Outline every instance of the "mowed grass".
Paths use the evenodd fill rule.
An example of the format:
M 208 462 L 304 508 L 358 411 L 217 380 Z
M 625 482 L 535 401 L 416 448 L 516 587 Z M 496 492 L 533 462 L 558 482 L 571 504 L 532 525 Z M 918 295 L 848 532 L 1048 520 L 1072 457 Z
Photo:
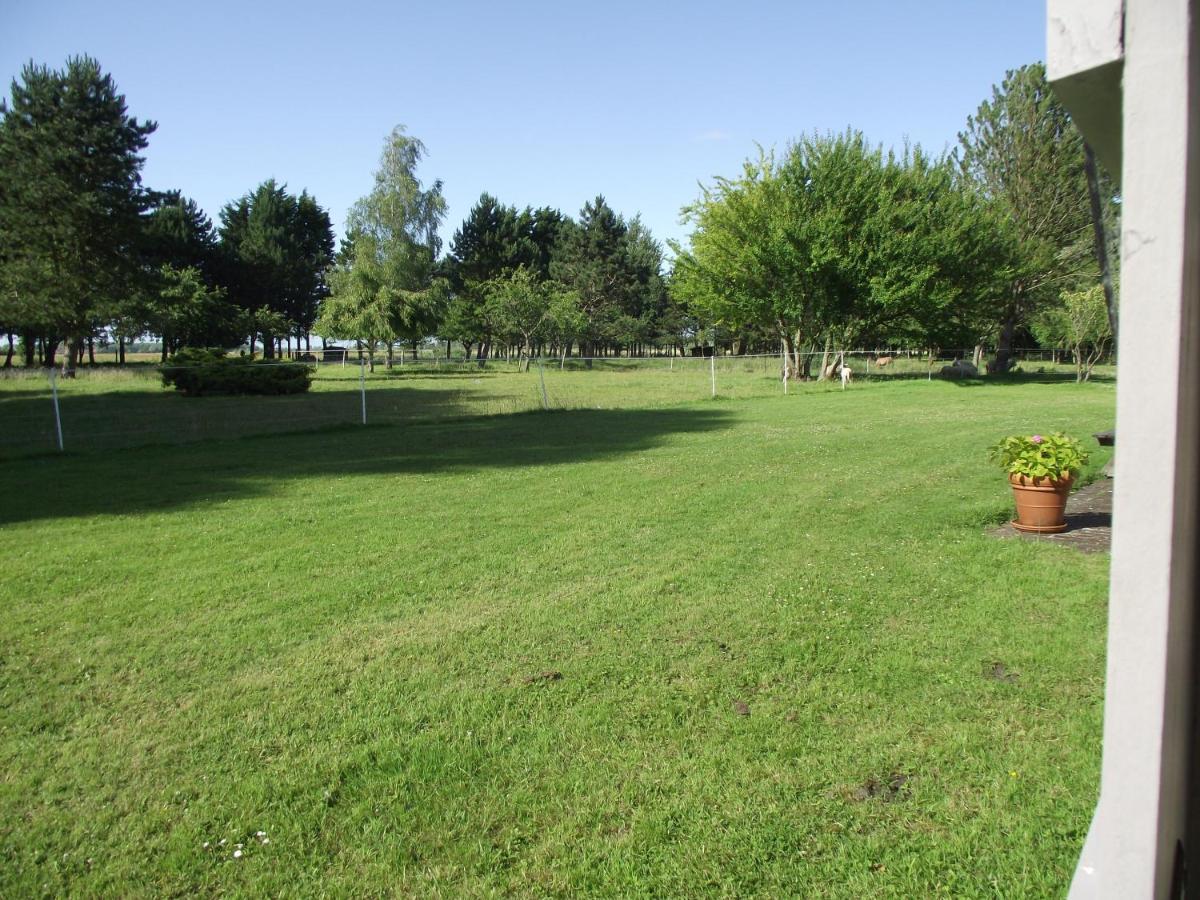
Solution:
M 5 622 L 0 647 L 0 895 L 836 896 L 1047 896 L 1064 892 L 1095 803 L 1100 748 L 1107 557 L 985 534 L 1012 509 L 1007 487 L 983 450 L 1006 432 L 1063 429 L 1082 436 L 1112 424 L 1111 385 L 1038 384 L 972 385 L 899 381 L 854 389 L 639 409 L 579 409 L 10 460 L 1 467 Z

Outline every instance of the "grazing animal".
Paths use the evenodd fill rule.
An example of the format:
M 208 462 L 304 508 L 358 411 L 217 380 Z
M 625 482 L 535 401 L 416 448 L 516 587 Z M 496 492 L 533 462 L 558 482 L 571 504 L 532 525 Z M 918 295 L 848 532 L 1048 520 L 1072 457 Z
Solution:
M 876 365 L 881 368 L 886 366 L 893 362 L 894 358 L 890 356 L 881 356 L 876 361 Z
M 844 365 L 840 369 L 840 374 L 843 391 L 847 385 L 851 380 L 852 370 Z
M 942 377 L 957 379 L 978 377 L 978 369 L 971 363 L 961 359 L 957 359 L 950 365 L 942 367 L 940 373 Z

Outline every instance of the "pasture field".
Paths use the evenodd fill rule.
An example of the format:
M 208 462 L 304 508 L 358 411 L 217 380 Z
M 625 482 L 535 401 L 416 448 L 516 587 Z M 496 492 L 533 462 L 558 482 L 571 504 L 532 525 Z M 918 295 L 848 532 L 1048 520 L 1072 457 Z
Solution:
M 900 378 L 851 387 L 797 386 L 785 397 L 771 373 L 730 399 L 666 398 L 634 371 L 545 374 L 565 409 L 535 412 L 537 375 L 382 374 L 367 385 L 381 425 L 247 437 L 262 401 L 176 398 L 136 375 L 78 381 L 64 389 L 64 416 L 82 426 L 71 453 L 9 456 L 0 465 L 4 629 L 0 633 L 0 895 L 157 896 L 1047 896 L 1064 892 L 1094 808 L 1100 756 L 1108 556 L 986 534 L 1012 510 L 1007 485 L 984 451 L 1005 433 L 1062 429 L 1088 439 L 1094 471 L 1108 459 L 1089 434 L 1112 425 L 1114 386 L 1043 381 L 961 384 Z M 155 443 L 209 402 L 223 440 Z M 146 424 L 151 446 L 117 449 L 98 440 L 108 422 Z M 0 385 L 0 417 L 27 413 L 31 387 L 14 378 Z M 302 400 L 354 401 L 357 382 L 330 378 Z
M 704 358 L 597 359 L 590 370 L 578 359 L 568 359 L 563 368 L 548 359 L 541 370 L 520 371 L 517 363 L 494 360 L 485 366 L 430 360 L 377 369 L 364 378 L 368 424 L 400 424 L 537 410 L 661 408 L 711 397 L 714 374 L 718 399 L 736 400 L 779 397 L 784 391 L 775 357 L 718 357 L 714 364 Z M 301 431 L 362 423 L 363 403 L 358 365 L 318 365 L 310 393 L 292 396 L 188 398 L 162 386 L 154 365 L 82 367 L 76 380 L 57 379 L 64 445 L 68 451 L 106 451 L 146 445 Z M 50 381 L 44 370 L 0 372 L 0 459 L 52 451 L 57 447 Z M 921 359 L 900 359 L 885 369 L 873 368 L 860 358 L 849 358 L 855 374 L 851 389 L 896 381 L 926 379 L 930 367 Z M 1025 362 L 1026 373 L 1014 377 L 1071 381 L 1070 366 Z M 789 384 L 789 395 L 842 390 L 839 383 L 815 382 Z M 1100 379 L 1112 379 L 1111 367 L 1097 373 Z

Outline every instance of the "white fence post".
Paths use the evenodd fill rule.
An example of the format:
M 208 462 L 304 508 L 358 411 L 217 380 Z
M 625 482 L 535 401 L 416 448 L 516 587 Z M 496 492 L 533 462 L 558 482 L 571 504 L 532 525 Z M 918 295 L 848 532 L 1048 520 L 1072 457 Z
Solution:
M 542 398 L 543 409 L 549 409 L 547 394 L 542 363 L 540 355 L 537 361 Z
M 366 359 L 360 359 L 360 387 L 361 399 L 362 421 L 363 426 L 367 424 L 367 410 L 365 388 Z
M 56 377 L 57 373 L 55 369 L 51 367 L 49 376 L 52 393 L 52 398 L 54 410 L 57 442 L 57 445 L 60 452 L 64 451 L 64 447 L 61 423 L 61 417 L 56 384 Z

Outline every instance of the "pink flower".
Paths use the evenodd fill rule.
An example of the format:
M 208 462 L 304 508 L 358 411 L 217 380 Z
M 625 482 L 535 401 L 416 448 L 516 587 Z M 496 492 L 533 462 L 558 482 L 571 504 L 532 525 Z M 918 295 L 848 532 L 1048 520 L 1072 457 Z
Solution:
M 1042 443 L 1044 439 L 1041 435 L 1036 434 L 1031 436 L 1031 441 L 1036 444 Z

